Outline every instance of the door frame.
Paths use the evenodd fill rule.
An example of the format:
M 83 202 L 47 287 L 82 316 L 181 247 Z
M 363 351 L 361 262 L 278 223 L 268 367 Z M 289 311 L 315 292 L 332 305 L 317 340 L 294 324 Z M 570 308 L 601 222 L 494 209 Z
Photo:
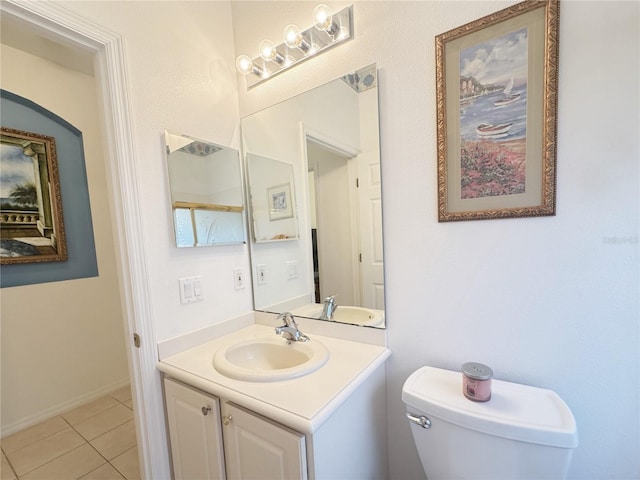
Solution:
M 46 37 L 77 49 L 94 53 L 95 76 L 102 101 L 102 117 L 107 176 L 113 219 L 120 292 L 137 436 L 139 461 L 142 478 L 162 479 L 171 477 L 168 456 L 160 375 L 156 369 L 157 356 L 151 309 L 151 296 L 147 284 L 147 264 L 138 186 L 139 170 L 135 153 L 132 117 L 129 106 L 129 87 L 127 75 L 125 46 L 121 36 L 53 2 L 36 2 L 21 0 L 3 0 L 0 4 L 1 13 Z M 141 337 L 140 347 L 136 348 L 133 343 L 134 332 Z

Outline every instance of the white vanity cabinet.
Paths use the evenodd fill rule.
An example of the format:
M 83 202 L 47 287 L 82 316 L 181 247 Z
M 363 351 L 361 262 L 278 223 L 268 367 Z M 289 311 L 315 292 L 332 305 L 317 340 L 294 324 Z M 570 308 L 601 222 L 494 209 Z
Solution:
M 228 345 L 273 336 L 273 327 L 255 324 L 164 358 L 157 365 L 164 376 L 167 417 L 175 478 L 208 479 L 212 478 L 241 479 L 329 480 L 342 479 L 387 479 L 386 378 L 384 365 L 391 352 L 385 347 L 315 334 L 311 341 L 322 343 L 330 353 L 327 363 L 311 373 L 284 381 L 242 381 L 220 374 L 212 364 L 213 354 Z
M 191 388 L 175 381 L 165 378 L 164 382 L 166 410 L 174 474 L 174 479 L 218 479 L 222 480 L 226 479 L 220 415 L 220 403 L 218 399 L 212 396 Z
M 231 479 L 235 480 L 263 478 L 288 480 L 293 479 L 307 480 L 305 436 L 301 434 L 228 402 L 222 403 L 215 397 L 165 377 L 164 382 L 167 416 L 174 475 L 175 480 L 188 479 Z

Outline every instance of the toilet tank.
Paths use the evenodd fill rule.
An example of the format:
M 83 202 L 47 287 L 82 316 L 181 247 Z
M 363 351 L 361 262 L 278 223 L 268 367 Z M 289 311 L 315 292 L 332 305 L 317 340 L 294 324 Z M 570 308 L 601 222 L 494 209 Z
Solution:
M 471 401 L 462 394 L 462 373 L 430 367 L 422 367 L 409 377 L 403 387 L 402 398 L 407 407 L 407 415 L 418 419 L 409 423 L 423 467 L 429 480 L 448 479 L 489 479 L 493 480 L 540 479 L 565 479 L 573 450 L 578 444 L 576 425 L 573 415 L 562 399 L 553 391 L 493 379 L 491 400 L 483 403 Z M 421 421 L 425 426 L 419 425 L 420 417 L 427 417 Z

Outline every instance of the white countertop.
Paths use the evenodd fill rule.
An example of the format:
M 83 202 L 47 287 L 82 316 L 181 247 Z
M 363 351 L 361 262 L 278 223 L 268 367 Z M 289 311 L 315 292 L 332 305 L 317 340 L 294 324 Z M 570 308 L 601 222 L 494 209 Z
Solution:
M 313 334 L 309 337 L 324 344 L 330 352 L 329 360 L 323 367 L 305 376 L 289 380 L 270 382 L 251 382 L 232 379 L 221 374 L 213 366 L 213 356 L 218 349 L 230 342 L 251 338 L 276 336 L 273 327 L 254 324 L 185 351 L 168 357 L 159 362 L 158 368 L 168 376 L 219 397 L 236 403 L 291 427 L 303 433 L 313 433 L 371 373 L 383 365 L 391 351 L 384 347 Z

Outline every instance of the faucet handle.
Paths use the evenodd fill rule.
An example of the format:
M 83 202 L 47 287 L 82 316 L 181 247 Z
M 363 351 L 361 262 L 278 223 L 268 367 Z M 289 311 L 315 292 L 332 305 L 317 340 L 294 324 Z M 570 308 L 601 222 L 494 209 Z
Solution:
M 335 300 L 337 296 L 337 294 L 333 294 L 333 295 L 328 296 L 324 299 L 324 303 L 331 303 L 331 304 L 335 303 Z
M 286 326 L 295 327 L 297 330 L 297 323 L 292 313 L 288 312 L 282 312 L 277 318 L 277 320 L 283 320 Z
M 301 342 L 305 342 L 309 341 L 309 337 L 308 337 L 298 330 L 297 323 L 293 315 L 289 312 L 284 312 L 277 317 L 278 320 L 283 320 L 285 325 L 275 327 L 276 334 L 281 335 L 289 342 L 294 341 Z

